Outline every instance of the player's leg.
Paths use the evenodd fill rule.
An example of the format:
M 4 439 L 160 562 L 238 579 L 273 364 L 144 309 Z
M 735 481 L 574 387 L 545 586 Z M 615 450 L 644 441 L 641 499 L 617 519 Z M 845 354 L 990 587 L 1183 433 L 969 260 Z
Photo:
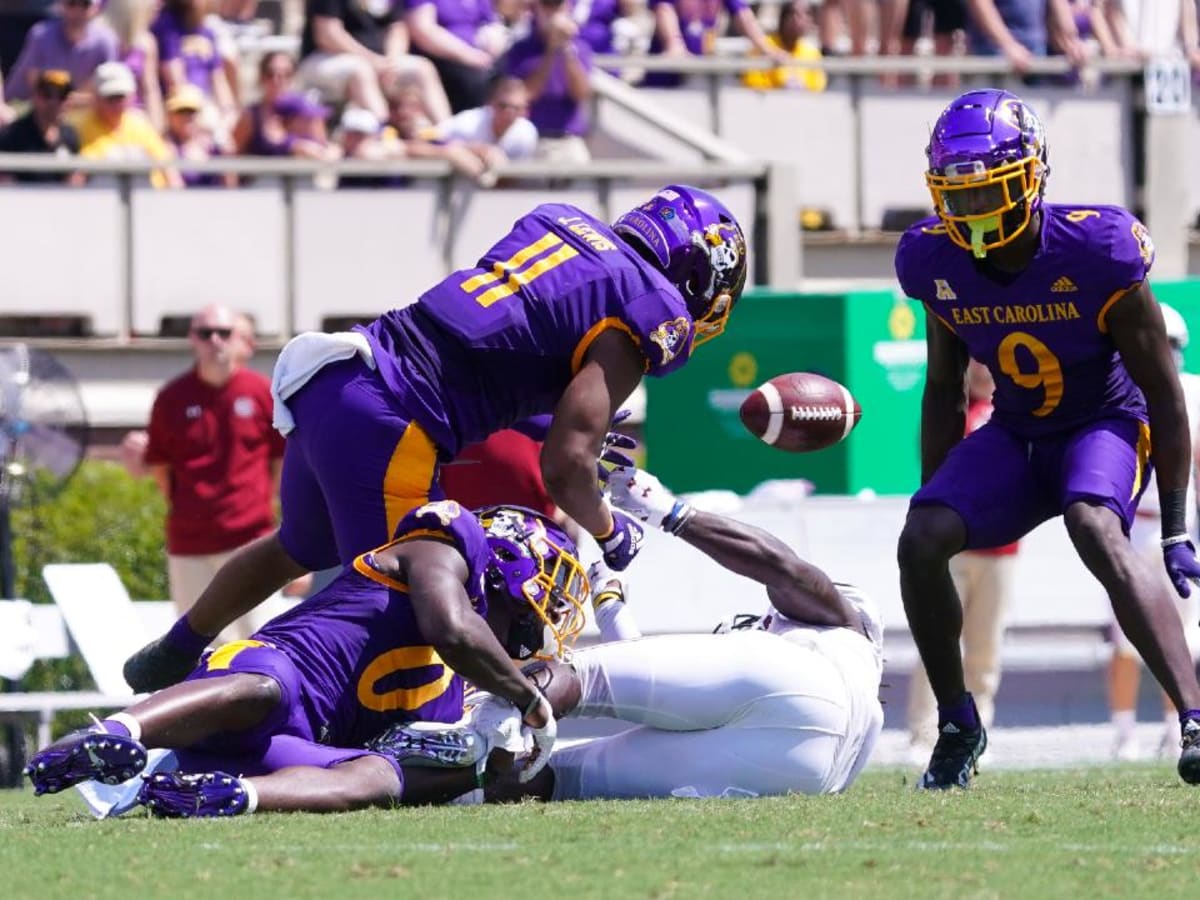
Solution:
M 139 795 L 139 801 L 160 817 L 203 817 L 236 815 L 259 811 L 343 812 L 374 806 L 443 804 L 475 789 L 477 781 L 474 769 L 437 769 L 403 766 L 384 755 L 367 751 L 331 747 L 292 735 L 275 735 L 264 753 L 254 759 L 197 754 L 181 755 L 181 770 L 151 775 Z M 234 777 L 229 772 L 251 772 Z
M 939 739 L 921 787 L 965 786 L 987 741 L 973 700 L 966 689 L 961 650 L 962 607 L 949 570 L 949 559 L 963 549 L 997 546 L 1014 541 L 1054 512 L 1031 478 L 1027 443 L 991 422 L 957 444 L 928 483 L 914 495 L 898 546 L 901 592 L 907 619 L 938 705 Z
M 977 703 L 980 719 L 985 728 L 990 728 L 994 717 L 995 696 L 1000 682 L 1001 672 L 1000 654 L 1008 602 L 1008 587 L 1016 557 L 964 554 L 959 558 L 964 569 L 968 571 L 970 590 L 964 593 L 963 649 L 966 685 Z
M 689 634 L 667 635 L 596 646 L 575 653 L 570 663 L 579 680 L 581 699 L 572 714 L 578 716 L 607 717 L 666 730 L 690 731 L 720 727 L 742 716 L 750 704 L 767 695 L 789 696 L 811 690 L 823 698 L 828 690 L 810 677 L 811 652 L 767 632 L 753 631 L 724 634 Z
M 108 785 L 126 781 L 145 765 L 147 747 L 182 748 L 201 746 L 219 736 L 221 745 L 230 752 L 265 744 L 272 732 L 290 722 L 291 704 L 298 694 L 298 675 L 288 659 L 278 651 L 249 641 L 218 648 L 187 680 L 162 691 L 93 726 L 70 733 L 34 755 L 26 769 L 37 793 L 53 793 L 92 778 Z
M 1108 594 L 1120 626 L 1178 709 L 1200 709 L 1200 691 L 1174 601 L 1158 573 L 1135 551 L 1127 537 L 1140 494 L 1148 451 L 1148 434 L 1135 422 L 1114 419 L 1094 423 L 1076 433 L 1065 450 L 1061 468 L 1064 474 L 1062 502 L 1066 527 L 1082 561 L 1101 583 Z
M 754 701 L 746 710 L 747 721 L 701 731 L 670 731 L 641 725 L 619 734 L 554 751 L 550 764 L 554 772 L 553 799 L 664 797 L 747 797 L 795 793 L 817 794 L 832 791 L 837 783 L 837 754 L 848 727 L 845 707 L 835 697 L 822 701 L 811 697 L 767 697 Z M 837 682 L 836 670 L 825 674 Z

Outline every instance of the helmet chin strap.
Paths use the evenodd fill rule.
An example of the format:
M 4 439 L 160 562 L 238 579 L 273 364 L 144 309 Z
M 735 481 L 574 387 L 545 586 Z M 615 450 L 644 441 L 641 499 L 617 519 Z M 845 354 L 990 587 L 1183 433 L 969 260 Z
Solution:
M 981 259 L 985 257 L 987 252 L 984 246 L 985 242 L 984 238 L 989 233 L 999 230 L 1001 223 L 1001 216 L 997 215 L 980 220 L 972 221 L 968 223 L 971 236 L 972 251 L 974 256 Z

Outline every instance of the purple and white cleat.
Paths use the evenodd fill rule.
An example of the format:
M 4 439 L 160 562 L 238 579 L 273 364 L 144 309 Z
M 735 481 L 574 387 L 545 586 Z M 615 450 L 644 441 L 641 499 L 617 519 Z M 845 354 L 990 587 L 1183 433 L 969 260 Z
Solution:
M 107 785 L 119 784 L 138 775 L 146 765 L 147 751 L 141 743 L 128 736 L 107 733 L 98 725 L 70 733 L 34 754 L 22 772 L 31 779 L 36 795 L 55 793 L 89 780 L 94 780 Z
M 249 794 L 238 778 L 222 772 L 186 774 L 177 772 L 161 772 L 148 776 L 138 796 L 138 802 L 147 807 L 154 816 L 162 818 L 204 818 L 237 816 L 249 811 Z

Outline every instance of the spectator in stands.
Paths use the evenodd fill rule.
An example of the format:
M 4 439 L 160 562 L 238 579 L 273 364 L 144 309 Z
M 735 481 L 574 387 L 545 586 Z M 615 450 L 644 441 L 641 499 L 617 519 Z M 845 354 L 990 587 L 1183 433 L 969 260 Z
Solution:
M 1114 730 L 1113 757 L 1118 760 L 1132 760 L 1141 757 L 1136 743 L 1137 703 L 1142 661 L 1138 653 L 1115 620 L 1112 624 L 1113 650 L 1108 672 L 1108 691 L 1111 719 Z M 1200 376 L 1183 371 L 1183 354 L 1189 342 L 1189 328 L 1179 311 L 1165 303 L 1160 305 L 1167 336 L 1182 387 L 1193 451 L 1193 463 L 1187 487 L 1186 521 L 1189 534 L 1196 535 L 1196 469 L 1200 456 Z M 1154 564 L 1153 568 L 1160 578 L 1169 580 L 1161 563 L 1162 555 L 1161 540 L 1162 514 L 1154 472 L 1137 508 L 1129 537 L 1135 550 Z M 1194 589 L 1189 597 L 1181 598 L 1174 594 L 1188 647 L 1194 660 L 1200 656 L 1200 589 Z M 1178 714 L 1168 697 L 1162 693 L 1162 706 L 1165 726 L 1158 750 L 1163 757 L 1177 745 Z
M 430 60 L 409 53 L 409 33 L 403 17 L 403 4 L 398 0 L 364 3 L 357 0 L 307 0 L 298 77 L 302 85 L 318 90 L 326 102 L 347 103 L 367 109 L 381 119 L 388 115 L 385 93 L 401 82 L 411 82 L 420 87 L 423 104 L 428 115 L 437 122 L 449 117 L 451 109 L 437 72 Z
M 649 52 L 669 56 L 710 55 L 714 52 L 722 6 L 740 31 L 760 54 L 773 58 L 781 65 L 788 65 L 792 61 L 785 51 L 769 42 L 752 10 L 744 0 L 653 0 L 655 31 Z M 648 86 L 669 87 L 681 85 L 684 79 L 681 74 L 668 72 L 653 72 L 648 74 L 644 83 Z
M 611 54 L 615 53 L 614 42 L 614 26 L 620 16 L 620 3 L 616 0 L 575 0 L 570 7 L 570 14 L 579 28 L 579 36 L 591 49 L 596 54 Z
M 30 30 L 39 22 L 50 17 L 59 0 L 6 0 L 0 6 L 0 84 L 9 74 L 16 62 Z
M 798 62 L 820 60 L 821 52 L 818 46 L 807 38 L 813 27 L 808 0 L 789 0 L 780 8 L 777 32 L 767 37 L 770 42 L 786 52 L 791 59 Z M 762 90 L 788 88 L 797 88 L 812 91 L 824 91 L 827 81 L 824 70 L 791 64 L 768 70 L 764 69 L 746 72 L 742 79 L 746 86 Z
M 527 117 L 529 110 L 529 95 L 524 82 L 516 77 L 502 77 L 494 83 L 488 105 L 458 113 L 445 122 L 433 127 L 432 134 L 435 141 L 463 145 L 478 156 L 486 168 L 495 169 L 507 161 L 533 158 L 540 137 L 537 129 Z
M 165 124 L 159 69 L 158 43 L 149 29 L 157 8 L 157 0 L 107 0 L 104 9 L 104 18 L 116 35 L 118 42 L 118 59 L 126 64 L 134 74 L 137 89 L 136 102 L 145 112 L 155 127 L 162 128 Z
M 244 108 L 233 131 L 233 142 L 237 153 L 241 155 L 268 156 L 291 156 L 291 148 L 287 130 L 281 118 L 274 108 L 276 102 L 285 94 L 294 92 L 295 65 L 290 55 L 284 51 L 276 50 L 264 54 L 260 60 L 258 69 L 260 101 Z
M 385 133 L 384 126 L 370 111 L 350 106 L 344 111 L 340 123 L 338 137 L 343 159 L 375 162 L 403 158 L 408 154 L 404 143 Z M 405 176 L 379 175 L 341 175 L 338 180 L 337 188 L 374 188 L 401 187 L 409 182 Z
M 1047 56 L 1052 46 L 1077 67 L 1086 60 L 1086 52 L 1079 38 L 1078 29 L 1067 0 L 968 0 L 968 21 L 967 32 L 969 53 L 987 56 L 1004 55 L 1017 73 L 1027 73 L 1034 59 Z
M 995 698 L 1001 675 L 1000 653 L 1007 610 L 1010 604 L 1018 543 L 990 549 L 960 552 L 950 560 L 950 572 L 963 607 L 962 639 L 964 676 L 985 729 L 990 728 L 994 718 Z M 913 757 L 924 764 L 937 736 L 936 703 L 925 671 L 918 661 L 913 670 L 909 688 L 907 713 Z M 965 431 L 970 434 L 991 419 L 994 383 L 987 368 L 972 359 L 967 370 L 968 405 Z
M 223 139 L 234 126 L 238 113 L 234 93 L 221 57 L 217 35 L 205 22 L 209 0 L 164 0 L 162 10 L 152 25 L 152 32 L 158 45 L 159 72 L 164 91 L 169 94 L 188 84 L 196 86 L 207 100 L 206 122 Z
M 71 91 L 70 75 L 66 71 L 42 69 L 34 87 L 32 105 L 28 112 L 0 130 L 0 153 L 46 153 L 58 156 L 77 154 L 80 148 L 79 137 L 73 126 L 62 120 L 64 102 Z M 83 184 L 85 180 L 79 173 L 53 172 L 0 173 L 0 181 L 23 183 L 52 183 L 63 182 L 75 185 Z
M 897 48 L 902 55 L 914 56 L 917 41 L 928 31 L 932 33 L 933 53 L 938 56 L 961 55 L 967 17 L 966 0 L 897 0 L 897 16 L 886 25 L 881 22 L 881 53 L 895 53 Z M 944 73 L 933 77 L 933 84 L 944 87 L 956 87 L 959 83 L 958 73 Z M 902 81 L 894 76 L 886 76 L 885 82 L 894 86 Z M 914 79 L 906 77 L 902 82 L 911 84 Z M 887 28 L 899 33 L 888 33 Z
M 167 127 L 165 137 L 179 160 L 208 160 L 222 153 L 212 134 L 200 125 L 200 116 L 204 108 L 205 98 L 196 85 L 186 84 L 176 90 L 166 101 Z M 216 186 L 235 187 L 237 183 L 236 173 L 201 173 L 184 169 L 180 173 L 185 187 L 212 187 Z
M 1200 72 L 1200 40 L 1198 34 L 1196 0 L 1109 0 L 1104 5 L 1105 18 L 1117 46 L 1125 49 L 1126 56 L 1136 52 L 1138 59 L 1168 56 L 1181 51 L 1188 60 L 1194 72 Z
M 571 16 L 565 0 L 537 0 L 534 10 L 534 27 L 529 36 L 513 45 L 508 54 L 507 67 L 509 73 L 524 80 L 529 96 L 529 118 L 538 131 L 537 154 L 539 158 L 559 162 L 588 162 L 590 155 L 585 139 L 589 126 L 588 102 L 590 98 L 591 47 L 578 36 L 579 27 Z
M 495 14 L 490 0 L 410 0 L 406 19 L 415 49 L 432 61 L 442 81 L 453 113 L 481 106 L 486 102 L 488 85 L 497 67 L 497 61 L 507 48 L 508 32 Z
M 482 187 L 489 188 L 496 186 L 497 177 L 479 154 L 460 142 L 446 142 L 439 139 L 437 130 L 425 115 L 419 94 L 415 88 L 402 86 L 389 94 L 389 116 L 383 137 L 384 141 L 403 145 L 397 154 L 416 159 L 444 159 L 458 172 L 474 180 Z
M 74 90 L 87 90 L 98 65 L 116 59 L 118 54 L 117 40 L 111 29 L 99 18 L 100 0 L 62 0 L 59 16 L 38 23 L 29 32 L 19 58 L 8 78 L 7 94 L 10 99 L 28 99 L 42 69 L 64 70 L 70 73 Z M 76 105 L 86 105 L 87 98 L 81 96 Z
M 281 96 L 274 104 L 274 111 L 280 118 L 286 132 L 289 155 L 316 160 L 333 161 L 341 157 L 340 149 L 329 141 L 325 123 L 330 110 L 307 95 L 300 93 L 289 93 Z
M 137 159 L 164 161 L 172 158 L 170 150 L 143 112 L 132 105 L 136 90 L 135 79 L 130 69 L 122 62 L 112 61 L 99 65 L 94 76 L 94 95 L 90 109 L 77 123 L 81 146 L 80 153 L 84 158 L 124 160 Z M 150 179 L 155 187 L 182 187 L 182 181 L 177 171 L 164 169 L 152 171 Z
M 122 461 L 134 477 L 153 476 L 167 501 L 166 535 L 168 575 L 172 602 L 181 614 L 191 607 L 214 573 L 237 548 L 272 531 L 285 441 L 273 427 L 269 379 L 245 365 L 254 352 L 254 335 L 248 319 L 221 305 L 211 305 L 195 314 L 188 335 L 195 366 L 166 384 L 155 397 L 147 430 L 128 433 L 122 444 Z M 220 636 L 224 640 L 246 639 L 265 620 L 252 614 L 235 623 Z

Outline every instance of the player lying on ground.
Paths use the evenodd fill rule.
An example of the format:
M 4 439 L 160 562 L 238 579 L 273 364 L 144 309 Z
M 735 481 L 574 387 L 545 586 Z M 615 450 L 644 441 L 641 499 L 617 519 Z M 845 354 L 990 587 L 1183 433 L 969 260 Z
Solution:
M 594 457 L 613 416 L 644 375 L 665 376 L 686 364 L 695 346 L 720 334 L 743 289 L 747 271 L 747 240 L 733 215 L 715 196 L 691 187 L 671 184 L 610 225 L 569 204 L 543 204 L 522 217 L 472 268 L 453 273 L 413 302 L 349 333 L 299 335 L 282 350 L 273 375 L 276 424 L 288 437 L 280 490 L 282 515 L 279 531 L 238 551 L 171 631 L 130 658 L 124 675 L 135 691 L 162 688 L 189 673 L 211 636 L 298 574 L 340 564 L 388 541 L 405 512 L 443 495 L 437 481 L 438 467 L 464 447 L 532 415 L 555 413 L 540 456 L 545 484 L 556 504 L 598 541 L 611 568 L 625 569 L 642 541 L 639 525 L 602 503 L 595 488 Z
M 617 468 L 609 479 L 614 504 L 642 521 L 676 535 L 728 569 L 765 585 L 770 606 L 764 617 L 746 617 L 728 633 L 668 635 L 609 643 L 574 653 L 569 664 L 551 662 L 537 678 L 557 710 L 570 710 L 570 715 L 617 718 L 637 725 L 628 731 L 554 751 L 549 768 L 514 792 L 511 784 L 489 787 L 488 799 L 508 799 L 523 792 L 546 799 L 773 795 L 795 792 L 815 794 L 846 790 L 864 766 L 883 725 L 879 698 L 882 627 L 873 604 L 852 586 L 838 585 L 779 540 L 760 529 L 693 508 L 669 493 L 653 476 L 635 469 Z M 623 601 L 620 584 L 594 572 L 598 619 L 606 638 L 639 637 Z M 470 763 L 495 742 L 488 732 L 486 700 L 473 710 L 474 722 L 440 730 L 447 738 L 446 751 L 464 747 L 459 763 Z M 377 740 L 376 746 L 404 754 L 436 746 L 428 730 L 397 727 Z M 462 738 L 462 731 L 475 727 L 482 739 L 475 754 L 464 752 L 476 744 Z
M 515 737 L 524 726 L 536 749 L 521 774 L 529 778 L 546 762 L 557 731 L 547 699 L 512 663 L 540 650 L 548 628 L 560 653 L 581 630 L 588 583 L 569 537 L 541 514 L 515 507 L 495 507 L 472 514 L 449 500 L 424 505 L 404 518 L 395 541 L 356 559 L 326 589 L 261 628 L 251 640 L 230 643 L 214 651 L 184 680 L 85 730 L 75 732 L 35 754 L 26 770 L 38 794 L 54 792 L 90 779 L 113 785 L 137 775 L 145 765 L 147 748 L 174 748 L 180 770 L 150 775 L 138 799 L 162 816 L 236 815 L 257 809 L 335 811 L 376 804 L 441 802 L 468 792 L 477 785 L 474 771 L 413 768 L 396 758 L 362 750 L 366 740 L 397 721 L 455 722 L 463 716 L 464 677 L 496 694 L 506 725 Z
M 922 488 L 914 495 L 898 547 L 902 598 L 913 637 L 939 705 L 939 738 L 919 786 L 938 789 L 967 786 L 987 739 L 972 698 L 965 688 L 960 643 L 962 608 L 949 573 L 949 559 L 961 551 L 1010 544 L 1047 519 L 1061 515 L 1075 549 L 1108 594 L 1117 620 L 1179 712 L 1182 737 L 1178 773 L 1188 783 L 1200 783 L 1200 689 L 1172 598 L 1159 575 L 1133 550 L 1127 536 L 1153 460 L 1161 506 L 1161 559 L 1178 594 L 1187 596 L 1200 569 L 1185 523 L 1191 447 L 1185 406 L 1159 308 L 1147 283 L 1155 252 L 1146 228 L 1123 208 L 1103 205 L 1069 206 L 1043 202 L 1050 161 L 1042 124 L 1029 106 L 1008 92 L 993 89 L 965 92 L 942 111 L 929 138 L 926 179 L 938 215 L 908 228 L 898 245 L 894 264 L 905 294 L 925 303 L 928 365 L 922 404 Z M 964 375 L 969 356 L 989 367 L 995 381 L 994 412 L 989 422 L 964 439 Z

